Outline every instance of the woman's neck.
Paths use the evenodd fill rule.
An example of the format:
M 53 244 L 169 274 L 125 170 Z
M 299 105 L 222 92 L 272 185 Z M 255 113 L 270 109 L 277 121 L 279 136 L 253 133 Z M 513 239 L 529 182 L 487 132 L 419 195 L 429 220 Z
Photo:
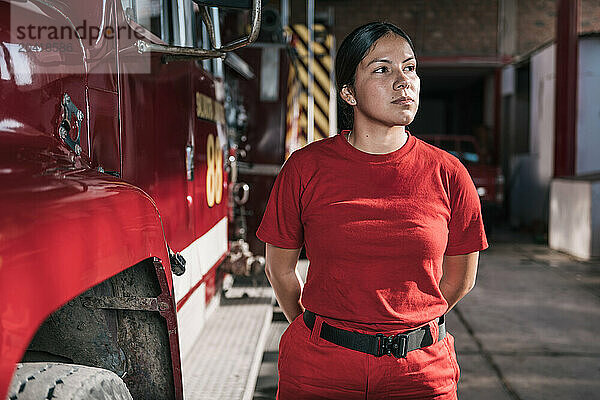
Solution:
M 367 128 L 357 123 L 349 136 L 349 142 L 356 148 L 364 152 L 375 154 L 386 154 L 397 150 L 403 146 L 407 141 L 408 135 L 404 126 L 382 127 L 375 127 L 371 126 Z

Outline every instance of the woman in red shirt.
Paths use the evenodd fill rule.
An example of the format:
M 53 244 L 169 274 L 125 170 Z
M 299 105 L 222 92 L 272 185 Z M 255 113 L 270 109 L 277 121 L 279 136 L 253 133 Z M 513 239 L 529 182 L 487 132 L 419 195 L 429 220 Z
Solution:
M 418 108 L 420 86 L 414 49 L 409 36 L 393 24 L 376 22 L 356 28 L 341 44 L 336 58 L 336 75 L 339 94 L 338 109 L 348 130 L 308 145 L 291 154 L 277 177 L 257 235 L 266 244 L 266 272 L 283 312 L 291 323 L 280 341 L 278 399 L 455 399 L 459 372 L 452 335 L 446 333 L 444 315 L 474 287 L 479 251 L 487 248 L 478 195 L 467 171 L 457 158 L 412 136 L 405 127 L 413 121 Z M 310 263 L 306 284 L 302 286 L 295 268 L 303 244 Z

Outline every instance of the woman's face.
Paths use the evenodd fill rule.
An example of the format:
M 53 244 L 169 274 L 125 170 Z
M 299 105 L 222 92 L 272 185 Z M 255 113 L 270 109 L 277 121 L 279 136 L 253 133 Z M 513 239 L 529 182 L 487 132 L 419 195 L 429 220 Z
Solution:
M 342 96 L 354 109 L 355 121 L 362 118 L 386 126 L 408 125 L 412 122 L 418 109 L 420 86 L 420 80 L 416 71 L 416 60 L 413 52 L 409 44 L 403 37 L 393 34 L 386 34 L 376 41 L 371 50 L 358 65 L 355 76 L 355 83 L 353 87 L 342 89 Z

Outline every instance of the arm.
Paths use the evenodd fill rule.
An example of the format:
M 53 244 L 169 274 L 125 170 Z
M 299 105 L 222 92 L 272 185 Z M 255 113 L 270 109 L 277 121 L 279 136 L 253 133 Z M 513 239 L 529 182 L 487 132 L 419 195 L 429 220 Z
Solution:
M 474 252 L 465 255 L 445 256 L 442 264 L 443 274 L 439 284 L 439 287 L 448 304 L 448 308 L 446 312 L 450 311 L 475 285 L 479 254 L 479 252 Z
M 304 312 L 300 299 L 303 285 L 299 277 L 296 272 L 296 266 L 301 249 L 288 249 L 277 247 L 267 243 L 266 246 L 266 259 L 265 272 L 274 290 L 275 294 L 280 306 L 289 322 L 291 322 L 299 315 Z

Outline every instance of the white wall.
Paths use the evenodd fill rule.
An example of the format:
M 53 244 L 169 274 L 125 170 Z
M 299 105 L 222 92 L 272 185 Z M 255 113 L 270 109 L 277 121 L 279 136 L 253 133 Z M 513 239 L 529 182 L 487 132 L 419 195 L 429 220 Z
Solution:
M 587 37 L 579 39 L 579 63 L 577 133 L 576 175 L 581 175 L 593 172 L 600 172 L 600 158 L 598 154 L 600 150 L 600 37 Z
M 591 253 L 594 258 L 600 256 L 600 176 L 599 179 L 592 182 L 591 193 L 591 206 L 592 212 L 591 226 L 592 224 L 591 233 L 591 246 L 592 248 Z
M 554 138 L 555 116 L 555 52 L 556 46 L 552 44 L 532 56 L 531 61 L 531 79 L 530 108 L 531 112 L 530 125 L 530 152 L 535 161 L 537 183 L 547 189 L 553 175 L 554 161 Z
M 600 211 L 599 207 L 600 201 L 600 174 L 595 180 L 576 178 L 559 178 L 552 181 L 550 198 L 551 205 L 550 209 L 549 242 L 550 247 L 554 249 L 564 251 L 577 257 L 588 260 L 593 257 L 600 256 Z
M 564 250 L 583 258 L 600 254 L 600 178 L 557 180 L 552 184 L 554 163 L 555 91 L 556 80 L 555 71 L 556 44 L 551 44 L 533 53 L 530 60 L 530 153 L 512 156 L 510 160 L 511 210 L 511 222 L 515 225 L 528 225 L 536 221 L 548 221 L 550 216 L 549 237 L 551 247 Z M 576 176 L 594 173 L 600 174 L 600 37 L 585 37 L 579 39 L 579 70 L 578 74 Z M 502 92 L 510 92 L 511 70 L 507 67 L 502 76 L 508 78 Z M 552 196 L 550 192 L 551 184 L 553 188 Z
M 511 222 L 512 226 L 529 225 L 535 222 L 547 223 L 548 219 L 549 207 L 549 191 L 550 183 L 553 173 L 554 147 L 554 139 L 555 49 L 555 45 L 550 45 L 533 54 L 530 61 L 530 133 L 529 154 L 522 154 L 512 155 L 510 161 L 510 182 Z M 503 92 L 508 90 L 508 86 L 512 77 L 507 66 L 503 74 L 503 79 L 508 78 L 509 82 L 503 84 Z
M 585 37 L 579 39 L 579 47 L 576 154 L 575 178 L 563 179 L 554 179 L 552 183 L 550 224 L 549 231 L 549 246 L 582 258 L 587 259 L 600 256 L 600 158 L 598 154 L 600 147 L 600 37 Z

